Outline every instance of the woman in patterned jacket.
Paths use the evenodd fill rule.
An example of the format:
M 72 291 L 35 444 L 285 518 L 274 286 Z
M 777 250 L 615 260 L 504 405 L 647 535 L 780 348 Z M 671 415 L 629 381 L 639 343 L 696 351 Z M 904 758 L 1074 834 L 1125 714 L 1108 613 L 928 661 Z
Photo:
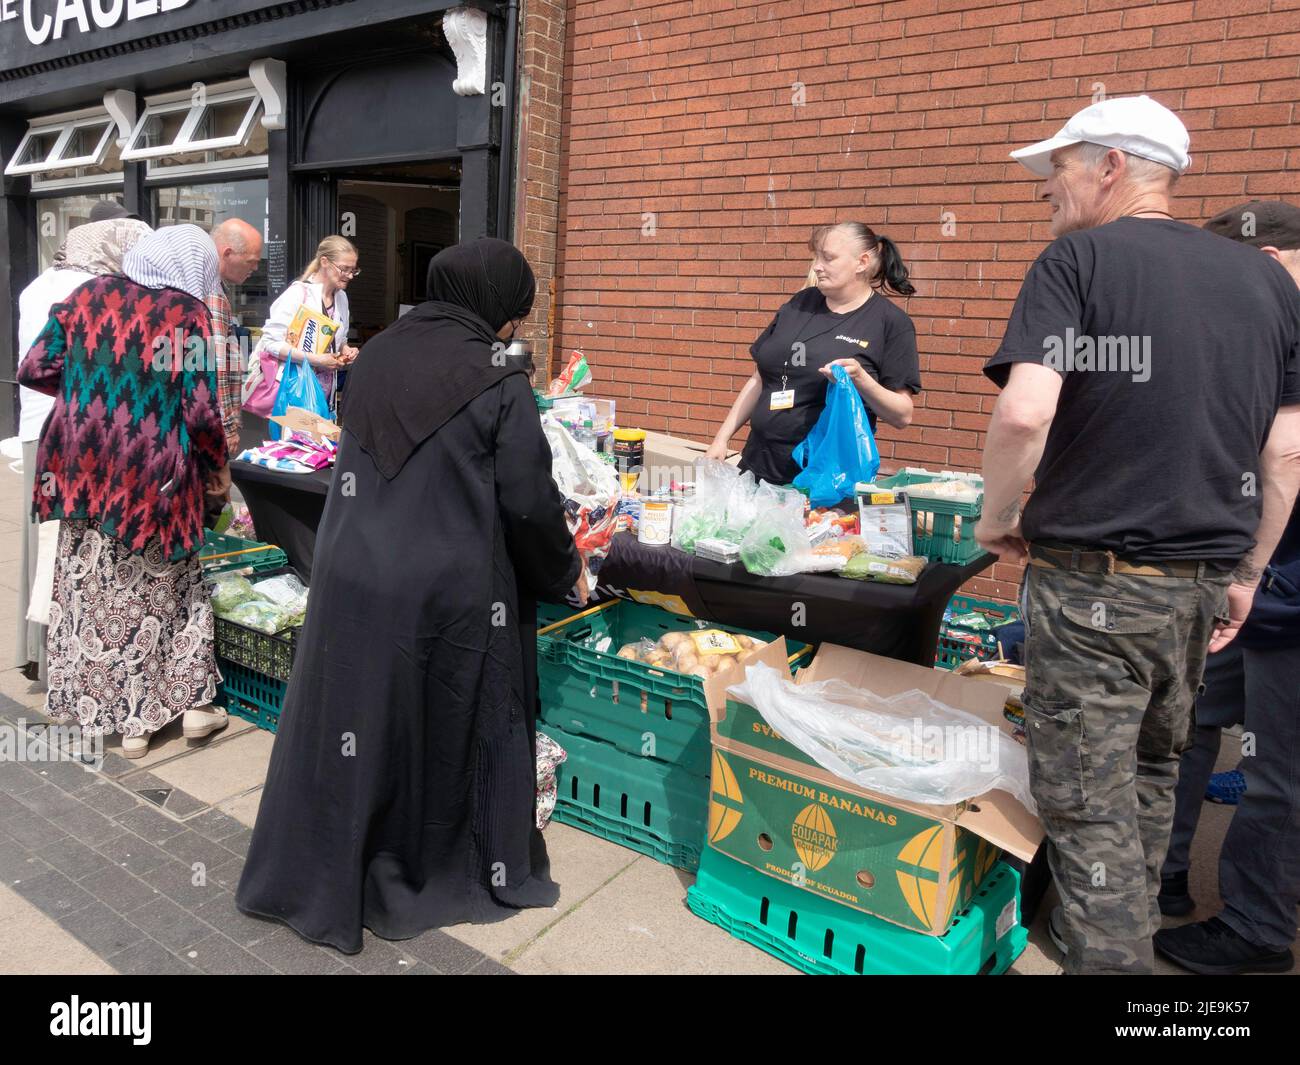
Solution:
M 212 241 L 195 225 L 162 228 L 134 245 L 123 258 L 124 276 L 106 275 L 87 281 L 51 309 L 51 317 L 19 369 L 19 382 L 57 399 L 40 439 L 33 504 L 39 520 L 61 520 L 48 638 L 49 692 L 46 713 L 56 721 L 78 724 L 86 735 L 121 733 L 123 752 L 129 759 L 144 756 L 154 733 L 182 714 L 186 736 L 203 736 L 226 723 L 225 712 L 209 706 L 217 686 L 211 608 L 198 557 L 204 534 L 205 495 L 223 490 L 228 478 L 227 455 L 216 388 L 216 364 L 209 351 L 210 317 L 203 300 L 217 285 L 218 259 Z

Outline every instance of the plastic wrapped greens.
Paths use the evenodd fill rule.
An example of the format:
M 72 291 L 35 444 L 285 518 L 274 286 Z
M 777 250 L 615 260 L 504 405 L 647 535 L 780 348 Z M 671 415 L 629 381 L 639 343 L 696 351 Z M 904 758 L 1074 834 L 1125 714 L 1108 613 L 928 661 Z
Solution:
M 750 573 L 763 576 L 786 576 L 802 572 L 832 571 L 842 568 L 846 562 L 843 556 L 814 555 L 804 515 L 804 497 L 797 491 L 780 488 L 763 483 L 758 492 L 759 514 L 741 541 L 740 559 Z
M 215 614 L 225 617 L 228 612 L 244 602 L 258 598 L 258 594 L 249 580 L 242 576 L 226 575 L 214 582 L 211 589 L 211 600 Z
M 728 502 L 732 490 L 741 475 L 736 468 L 717 460 L 699 460 L 696 465 L 696 493 L 694 499 L 679 510 L 674 523 L 672 546 L 693 554 L 696 541 L 702 538 L 736 539 L 726 536 Z
M 909 802 L 949 804 L 970 800 L 994 788 L 1008 791 L 1031 811 L 1037 810 L 1030 792 L 1026 751 L 1008 735 L 971 714 L 942 703 L 915 689 L 887 698 L 836 679 L 799 685 L 762 663 L 747 665 L 745 682 L 731 687 L 729 693 L 755 707 L 766 722 L 790 743 L 832 773 L 859 786 Z
M 268 634 L 274 634 L 286 627 L 285 614 L 282 608 L 264 599 L 256 599 L 243 602 L 226 612 L 220 615 L 226 619 Z

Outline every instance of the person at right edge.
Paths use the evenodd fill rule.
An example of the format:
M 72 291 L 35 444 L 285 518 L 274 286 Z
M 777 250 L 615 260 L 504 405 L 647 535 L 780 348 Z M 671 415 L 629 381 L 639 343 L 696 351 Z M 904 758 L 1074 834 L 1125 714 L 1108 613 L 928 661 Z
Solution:
M 506 241 L 483 238 L 439 252 L 428 267 L 428 299 L 370 341 L 352 373 L 347 419 L 318 535 L 310 603 L 236 903 L 242 911 L 283 921 L 305 938 L 356 954 L 366 927 L 382 938 L 402 940 L 448 924 L 499 921 L 523 907 L 552 907 L 559 896 L 535 817 L 536 595 L 561 601 L 571 588 L 585 604 L 588 575 L 566 524 L 563 501 L 551 477 L 551 457 L 527 374 L 504 356 L 506 344 L 534 302 L 535 277 L 523 255 Z
M 1032 791 L 1048 838 L 1048 860 L 1061 902 L 1048 921 L 1068 973 L 1150 973 L 1161 872 L 1169 839 L 1180 754 L 1188 745 L 1193 697 L 1201 681 L 1207 651 L 1226 647 L 1246 618 L 1262 571 L 1280 538 L 1300 483 L 1300 307 L 1285 269 L 1254 250 L 1171 217 L 1174 182 L 1190 165 L 1188 133 L 1177 116 L 1147 96 L 1104 100 L 1079 112 L 1054 136 L 1011 155 L 1043 179 L 1054 238 L 1026 274 L 1002 343 L 984 370 L 1002 390 L 992 415 L 984 457 L 985 500 L 976 540 L 1005 560 L 1028 563 L 1023 583 L 1027 674 L 1023 700 Z M 1035 487 L 1021 517 L 1022 495 L 1032 475 Z
M 1254 597 L 1251 613 L 1232 644 L 1207 658 L 1204 692 L 1196 699 L 1194 741 L 1181 760 L 1170 846 L 1163 870 L 1159 901 L 1163 914 L 1187 915 L 1195 906 L 1188 890 L 1189 851 L 1224 727 L 1241 723 L 1248 735 L 1240 765 L 1247 782 L 1224 839 L 1217 868 L 1223 912 L 1208 919 L 1156 932 L 1155 951 L 1190 971 L 1207 974 L 1290 970 L 1300 897 L 1300 508 L 1295 508 Z M 1283 202 L 1250 201 L 1225 210 L 1204 224 L 1206 230 L 1258 249 L 1282 265 L 1300 288 L 1300 208 Z M 1300 290 L 1288 293 L 1292 304 L 1300 303 Z

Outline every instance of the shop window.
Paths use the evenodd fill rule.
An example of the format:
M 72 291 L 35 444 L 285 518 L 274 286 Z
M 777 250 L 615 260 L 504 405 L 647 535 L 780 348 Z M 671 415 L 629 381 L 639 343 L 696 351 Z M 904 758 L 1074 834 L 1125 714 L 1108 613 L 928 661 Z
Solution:
M 215 181 L 211 183 L 158 187 L 153 190 L 154 214 L 159 227 L 178 224 L 195 224 L 208 231 L 230 218 L 241 218 L 265 235 L 267 227 L 268 182 L 264 177 L 248 180 Z M 264 246 L 263 256 L 256 269 L 242 285 L 227 285 L 235 318 L 251 330 L 255 341 L 265 322 L 271 301 L 279 294 L 269 292 L 266 251 Z
M 91 209 L 102 199 L 118 200 L 117 196 L 93 194 L 79 194 L 67 196 L 44 198 L 36 200 L 36 226 L 38 237 L 38 253 L 39 273 L 52 266 L 55 254 L 73 227 L 88 223 Z
M 32 176 L 34 188 L 83 180 L 102 182 L 121 178 L 121 164 L 116 151 L 115 123 L 104 113 L 81 113 L 73 115 L 50 117 L 33 122 L 4 171 L 7 176 Z

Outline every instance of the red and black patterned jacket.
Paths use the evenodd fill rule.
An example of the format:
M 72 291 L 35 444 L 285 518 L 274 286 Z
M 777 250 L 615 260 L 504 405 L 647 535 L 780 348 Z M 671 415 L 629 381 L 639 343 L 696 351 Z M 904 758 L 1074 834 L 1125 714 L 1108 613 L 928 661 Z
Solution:
M 204 488 L 208 475 L 226 464 L 227 451 L 218 401 L 216 362 L 211 356 L 210 315 L 203 302 L 177 289 L 146 289 L 122 276 L 103 275 L 86 282 L 51 309 L 51 318 L 18 369 L 21 384 L 57 398 L 40 438 L 33 505 L 37 520 L 85 519 L 138 553 L 157 538 L 168 561 L 196 553 L 203 543 Z

